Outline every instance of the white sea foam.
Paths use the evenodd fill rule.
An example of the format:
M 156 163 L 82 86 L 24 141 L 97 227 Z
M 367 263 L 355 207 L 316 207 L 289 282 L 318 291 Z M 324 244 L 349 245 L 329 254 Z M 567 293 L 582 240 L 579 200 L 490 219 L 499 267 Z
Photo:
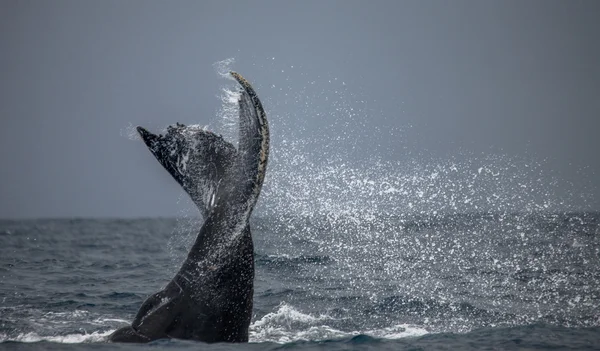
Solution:
M 45 311 L 29 307 L 24 305 L 14 306 L 10 309 L 18 310 L 21 315 L 21 321 L 29 325 L 20 332 L 17 330 L 7 334 L 0 334 L 0 343 L 9 341 L 24 342 L 28 343 L 46 341 L 60 343 L 81 343 L 102 342 L 106 340 L 107 336 L 114 332 L 116 326 L 129 324 L 131 321 L 111 317 L 101 316 L 86 310 L 77 309 L 72 311 Z
M 429 333 L 423 328 L 407 324 L 399 324 L 393 326 L 381 329 L 375 329 L 366 331 L 361 333 L 367 335 L 378 338 L 391 339 L 397 339 L 409 337 L 415 337 L 424 335 Z
M 13 341 L 29 343 L 45 341 L 60 343 L 81 343 L 104 342 L 110 334 L 114 332 L 113 330 L 102 332 L 96 332 L 81 334 L 71 334 L 56 336 L 40 335 L 35 332 L 24 333 L 12 338 L 8 338 L 4 339 L 0 334 L 0 342 Z
M 381 329 L 371 329 L 346 331 L 330 326 L 338 320 L 326 314 L 313 315 L 299 311 L 294 307 L 286 303 L 282 303 L 278 307 L 276 311 L 267 314 L 260 319 L 254 322 L 250 327 L 250 342 L 264 342 L 287 343 L 297 341 L 313 341 L 339 339 L 361 335 L 367 335 L 378 338 L 390 339 L 394 339 L 424 335 L 428 333 L 425 329 L 407 324 L 400 324 Z
M 350 330 L 350 331 L 330 326 L 340 320 L 325 314 L 313 314 L 301 312 L 293 306 L 283 302 L 278 306 L 276 311 L 267 314 L 250 325 L 250 342 L 266 342 L 287 343 L 297 341 L 313 341 L 339 339 L 362 335 L 367 335 L 378 338 L 391 339 L 419 336 L 428 333 L 425 329 L 406 324 L 400 324 L 380 329 Z M 113 333 L 115 329 L 110 330 L 75 333 L 71 333 L 63 335 L 46 335 L 40 332 L 32 332 L 22 333 L 12 337 L 5 334 L 0 334 L 0 343 L 10 341 L 16 342 L 33 343 L 42 341 L 60 343 L 85 343 L 106 342 L 109 335 Z M 67 318 L 72 321 L 73 316 L 90 318 L 87 311 L 75 311 L 73 312 L 52 312 L 45 314 L 56 322 Z M 93 320 L 87 320 L 86 324 L 105 325 L 113 325 L 117 322 L 125 324 L 130 322 L 122 319 L 112 318 L 97 318 Z

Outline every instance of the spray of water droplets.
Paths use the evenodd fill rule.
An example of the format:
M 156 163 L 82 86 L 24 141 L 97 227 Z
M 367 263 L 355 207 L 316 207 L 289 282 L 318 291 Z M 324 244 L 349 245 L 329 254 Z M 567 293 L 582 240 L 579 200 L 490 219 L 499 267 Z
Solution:
M 120 130 L 120 136 L 125 137 L 130 140 L 135 141 L 141 140 L 141 138 L 135 127 L 134 127 L 132 123 L 129 123 L 128 125 Z
M 286 331 L 280 316 L 305 324 L 304 315 L 313 318 L 302 331 L 308 338 L 311 331 L 325 335 L 347 335 L 353 331 L 383 330 L 406 323 L 437 331 L 467 331 L 477 327 L 542 322 L 590 326 L 598 324 L 597 283 L 587 270 L 573 275 L 577 268 L 598 255 L 596 240 L 586 235 L 599 231 L 589 217 L 569 214 L 586 196 L 574 191 L 534 156 L 511 156 L 498 153 L 474 154 L 465 151 L 444 159 L 437 158 L 403 144 L 397 149 L 407 151 L 394 161 L 384 158 L 391 151 L 379 146 L 376 138 L 401 140 L 410 126 L 384 128 L 368 124 L 369 116 L 377 113 L 341 79 L 330 77 L 309 78 L 292 67 L 281 70 L 282 82 L 303 78 L 305 84 L 255 85 L 266 109 L 272 133 L 271 156 L 264 187 L 254 217 L 257 228 L 254 232 L 260 243 L 262 232 L 270 254 L 287 262 L 309 258 L 326 262 L 307 272 L 299 272 L 287 284 L 293 286 L 300 280 L 311 295 L 335 304 L 352 296 L 356 308 L 337 318 L 370 321 L 362 325 L 332 324 L 319 319 L 317 312 L 327 307 L 314 303 L 300 307 L 283 305 L 259 318 L 253 325 L 254 339 L 265 341 L 284 341 L 303 336 Z M 228 140 L 235 141 L 238 114 L 235 87 L 222 89 L 223 106 L 218 115 L 222 133 Z M 178 227 L 177 245 L 193 240 L 197 230 L 196 210 L 185 212 Z M 215 64 L 218 74 L 228 76 L 232 59 Z M 564 289 L 586 281 L 581 289 Z M 578 228 L 569 229 L 577 221 Z M 266 250 L 257 245 L 257 251 Z

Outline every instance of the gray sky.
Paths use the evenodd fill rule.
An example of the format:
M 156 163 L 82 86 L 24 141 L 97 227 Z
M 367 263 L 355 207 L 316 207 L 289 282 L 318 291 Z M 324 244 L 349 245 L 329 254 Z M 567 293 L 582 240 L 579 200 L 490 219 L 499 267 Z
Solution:
M 402 163 L 407 154 L 421 154 L 440 159 L 465 159 L 471 155 L 494 154 L 537 160 L 558 183 L 556 198 L 577 192 L 575 206 L 600 209 L 600 138 L 600 1 L 251 1 L 53 1 L 5 0 L 0 2 L 0 156 L 0 218 L 36 217 L 107 216 L 116 217 L 177 215 L 180 190 L 142 144 L 123 136 L 129 124 L 146 126 L 155 131 L 175 122 L 217 125 L 220 89 L 227 83 L 215 73 L 214 62 L 235 57 L 233 68 L 252 81 L 268 111 L 272 127 L 274 156 L 292 138 L 311 137 L 315 151 L 342 134 L 341 148 L 352 150 L 342 156 L 353 162 L 375 157 Z M 279 163 L 291 154 L 280 152 Z

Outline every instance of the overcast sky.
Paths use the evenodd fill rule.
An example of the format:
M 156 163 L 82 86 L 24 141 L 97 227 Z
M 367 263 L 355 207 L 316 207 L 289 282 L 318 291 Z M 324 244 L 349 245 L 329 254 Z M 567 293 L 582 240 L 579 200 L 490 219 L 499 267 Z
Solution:
M 576 206 L 600 210 L 600 19 L 600 2 L 596 1 L 233 1 L 62 1 L 4 0 L 0 2 L 0 156 L 0 218 L 43 217 L 93 217 L 176 216 L 181 192 L 141 142 L 127 138 L 128 126 L 143 125 L 154 131 L 176 122 L 207 124 L 218 127 L 221 88 L 228 83 L 215 72 L 214 62 L 234 57 L 233 68 L 251 81 L 266 106 L 272 128 L 274 156 L 289 138 L 311 138 L 315 152 L 342 134 L 341 148 L 348 147 L 348 163 L 375 158 L 402 162 L 408 154 L 420 154 L 439 159 L 491 154 L 537 161 L 559 183 L 556 198 L 578 191 Z

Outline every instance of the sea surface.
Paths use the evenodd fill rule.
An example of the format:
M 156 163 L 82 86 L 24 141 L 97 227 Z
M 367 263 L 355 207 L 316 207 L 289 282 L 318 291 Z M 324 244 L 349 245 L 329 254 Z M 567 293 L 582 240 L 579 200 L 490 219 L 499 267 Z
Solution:
M 177 340 L 160 340 L 147 345 L 107 344 L 106 338 L 113 330 L 130 323 L 143 300 L 166 284 L 178 269 L 202 221 L 196 217 L 143 219 L 57 219 L 0 221 L 0 349 L 54 350 L 129 349 L 299 350 L 532 349 L 600 349 L 600 214 L 592 212 L 574 213 L 537 212 L 517 213 L 480 212 L 426 215 L 334 216 L 325 214 L 268 216 L 268 211 L 252 219 L 256 261 L 254 312 L 248 344 L 209 344 Z

